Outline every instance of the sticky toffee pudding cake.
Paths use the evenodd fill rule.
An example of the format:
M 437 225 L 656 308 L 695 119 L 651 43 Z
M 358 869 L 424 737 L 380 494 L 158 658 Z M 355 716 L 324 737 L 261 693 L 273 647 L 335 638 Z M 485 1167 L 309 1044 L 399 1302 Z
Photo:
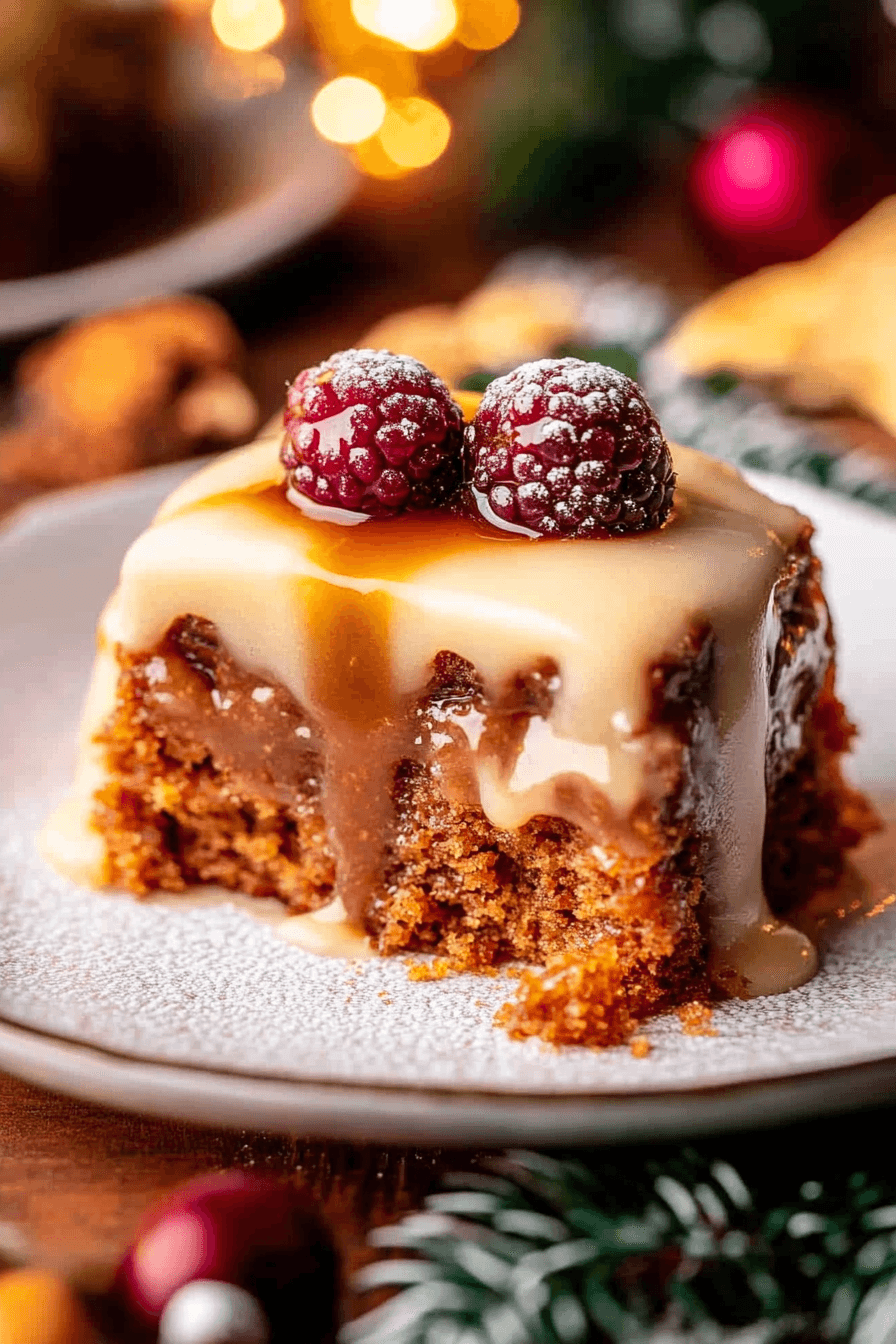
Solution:
M 650 1013 L 720 994 L 750 997 L 798 987 L 815 972 L 816 951 L 785 917 L 819 886 L 837 882 L 845 851 L 876 826 L 874 814 L 839 771 L 853 731 L 834 692 L 834 642 L 807 519 L 755 491 L 729 466 L 667 443 L 637 386 L 611 369 L 573 359 L 535 361 L 490 384 L 469 426 L 445 385 L 412 358 L 349 350 L 300 375 L 289 391 L 285 433 L 223 456 L 175 491 L 130 550 L 102 620 L 75 791 L 45 831 L 45 852 L 72 877 L 141 894 L 211 884 L 285 902 L 307 947 L 350 954 L 435 953 L 415 974 L 523 968 L 503 1025 L 559 1043 L 614 1044 Z

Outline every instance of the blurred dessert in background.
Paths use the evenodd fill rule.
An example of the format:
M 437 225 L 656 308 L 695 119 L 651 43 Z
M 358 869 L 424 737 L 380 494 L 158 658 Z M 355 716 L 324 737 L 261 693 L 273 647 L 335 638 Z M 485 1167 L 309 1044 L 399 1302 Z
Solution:
M 320 180 L 336 154 L 325 154 L 307 113 L 316 82 L 293 22 L 283 33 L 278 55 L 232 48 L 212 29 L 210 0 L 191 5 L 155 0 L 124 4 L 116 0 L 29 0 L 29 4 L 0 4 L 0 188 L 5 206 L 0 215 L 0 284 L 53 275 L 133 253 L 240 210 L 256 211 L 290 185 L 305 184 L 305 198 L 326 197 L 312 223 L 319 224 L 343 201 L 355 179 L 352 171 L 333 172 L 345 185 L 338 193 L 321 191 Z M 269 231 L 268 251 L 281 249 L 308 231 L 308 210 L 288 198 L 280 203 L 294 218 Z M 108 304 L 201 283 L 182 273 L 167 280 L 140 274 Z M 234 227 L 254 253 L 246 258 L 228 237 L 229 275 L 264 256 L 265 239 L 256 240 L 249 219 Z M 21 315 L 20 329 L 36 331 L 92 308 L 90 292 L 56 314 Z M 25 302 L 11 290 L 8 299 Z M 4 329 L 13 330 L 7 312 Z
M 0 280 L 14 274 L 26 274 L 41 243 L 42 230 L 35 230 L 38 212 L 46 208 L 47 188 L 45 178 L 50 156 L 53 82 L 45 57 L 45 48 L 57 27 L 60 5 L 59 0 L 30 0 L 26 5 L 7 4 L 0 6 L 0 191 L 3 197 L 2 228 L 0 254 Z
M 241 338 L 225 312 L 210 301 L 190 296 L 160 300 L 78 322 L 55 337 L 30 347 L 17 366 L 13 420 L 0 434 L 0 485 L 26 491 L 80 483 L 174 460 L 244 441 L 257 425 L 259 408 L 239 374 L 244 353 Z
M 485 283 L 457 305 L 428 305 L 392 314 L 368 329 L 361 342 L 365 347 L 386 349 L 419 359 L 453 387 L 478 371 L 505 372 L 521 363 L 547 354 L 573 338 L 579 324 L 582 296 L 579 287 L 565 278 L 534 277 L 508 281 L 497 279 Z
M 669 355 L 690 372 L 701 376 L 724 370 L 745 377 L 775 381 L 789 400 L 811 411 L 846 405 L 870 416 L 896 436 L 896 196 L 890 196 L 815 255 L 807 259 L 765 268 L 724 288 L 687 314 L 671 334 L 666 348 Z
M 169 86 L 165 68 L 168 23 L 164 12 L 149 7 L 78 3 L 68 0 L 28 0 L 27 4 L 3 6 L 0 16 L 0 183 L 4 196 L 0 256 L 0 281 L 80 264 L 154 235 L 177 213 L 191 211 L 189 181 L 176 170 L 178 148 L 166 133 Z

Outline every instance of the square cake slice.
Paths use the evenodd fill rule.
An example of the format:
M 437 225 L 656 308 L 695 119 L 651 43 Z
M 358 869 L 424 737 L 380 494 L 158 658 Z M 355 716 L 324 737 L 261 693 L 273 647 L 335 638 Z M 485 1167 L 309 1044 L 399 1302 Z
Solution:
M 480 411 L 466 437 L 474 468 L 460 467 L 454 491 L 396 508 L 322 502 L 303 464 L 273 437 L 222 457 L 175 491 L 125 557 L 119 585 L 102 618 L 75 791 L 45 831 L 45 852 L 78 880 L 144 894 L 209 884 L 285 902 L 307 947 L 345 953 L 437 953 L 437 971 L 529 966 L 505 1025 L 558 1042 L 612 1044 L 650 1013 L 719 993 L 750 997 L 802 985 L 816 970 L 815 948 L 783 918 L 817 888 L 838 881 L 845 851 L 876 826 L 872 810 L 842 779 L 840 761 L 854 733 L 834 692 L 834 641 L 807 518 L 757 492 L 725 464 L 675 446 L 663 479 L 641 490 L 664 502 L 661 521 L 627 503 L 626 524 L 609 522 L 608 439 L 599 439 L 603 485 L 585 525 L 559 506 L 537 526 L 508 520 L 508 503 L 477 454 Z M 301 443 L 318 444 L 313 426 L 337 421 L 334 452 L 358 452 L 357 419 L 328 405 L 329 417 L 300 416 Z M 532 458 L 554 430 L 536 406 L 529 430 L 502 430 Z M 621 376 L 602 369 L 603 382 L 618 393 Z

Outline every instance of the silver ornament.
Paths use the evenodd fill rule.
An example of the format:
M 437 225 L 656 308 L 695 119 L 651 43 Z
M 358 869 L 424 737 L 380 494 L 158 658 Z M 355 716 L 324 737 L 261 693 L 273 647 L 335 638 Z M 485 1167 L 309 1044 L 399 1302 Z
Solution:
M 268 1320 L 259 1302 L 246 1290 L 230 1284 L 212 1280 L 193 1280 L 177 1290 L 169 1300 L 159 1321 L 158 1344 L 269 1344 L 270 1334 Z

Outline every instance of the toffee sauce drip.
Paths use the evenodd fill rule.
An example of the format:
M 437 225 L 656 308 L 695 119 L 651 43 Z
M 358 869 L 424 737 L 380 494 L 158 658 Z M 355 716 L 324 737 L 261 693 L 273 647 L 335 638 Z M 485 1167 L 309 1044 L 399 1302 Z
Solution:
M 306 708 L 317 722 L 324 753 L 324 814 L 337 868 L 336 892 L 351 922 L 360 927 L 372 892 L 381 884 L 385 843 L 395 822 L 392 798 L 396 770 L 403 759 L 420 759 L 422 745 L 415 696 L 401 695 L 393 684 L 389 638 L 390 597 L 314 579 L 305 598 L 310 655 Z M 312 536 L 311 559 L 327 572 L 398 581 L 409 577 L 422 562 L 460 551 L 473 540 L 529 545 L 486 523 L 441 512 L 422 512 L 350 526 L 302 517 L 302 525 Z M 296 522 L 297 510 L 287 499 L 284 486 L 270 487 L 254 496 L 252 506 Z

